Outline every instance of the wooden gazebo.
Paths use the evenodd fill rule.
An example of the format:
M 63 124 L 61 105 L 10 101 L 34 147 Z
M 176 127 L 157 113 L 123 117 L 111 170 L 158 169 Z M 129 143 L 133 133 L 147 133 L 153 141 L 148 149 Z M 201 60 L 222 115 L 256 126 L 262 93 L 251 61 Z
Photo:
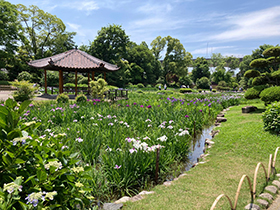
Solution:
M 82 51 L 77 49 L 72 49 L 72 50 L 49 57 L 41 59 L 28 62 L 28 65 L 40 69 L 44 69 L 45 77 L 45 94 L 47 94 L 47 70 L 59 71 L 59 93 L 63 93 L 63 72 L 75 72 L 75 95 L 77 95 L 77 73 L 88 73 L 88 87 L 90 80 L 90 74 L 92 74 L 92 80 L 94 80 L 94 72 L 100 72 L 104 73 L 104 80 L 106 80 L 106 72 L 113 72 L 119 70 L 117 66 L 101 60 Z

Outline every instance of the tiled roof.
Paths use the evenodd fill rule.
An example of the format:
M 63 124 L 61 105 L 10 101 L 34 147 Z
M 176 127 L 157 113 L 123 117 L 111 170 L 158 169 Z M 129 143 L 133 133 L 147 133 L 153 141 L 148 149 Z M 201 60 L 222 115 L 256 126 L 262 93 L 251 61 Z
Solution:
M 77 49 L 73 49 L 66 52 L 49 57 L 37 60 L 31 61 L 27 64 L 30 66 L 37 68 L 51 70 L 79 70 L 83 71 L 92 70 L 111 71 L 115 71 L 119 69 L 117 66 L 101 60 L 82 51 Z

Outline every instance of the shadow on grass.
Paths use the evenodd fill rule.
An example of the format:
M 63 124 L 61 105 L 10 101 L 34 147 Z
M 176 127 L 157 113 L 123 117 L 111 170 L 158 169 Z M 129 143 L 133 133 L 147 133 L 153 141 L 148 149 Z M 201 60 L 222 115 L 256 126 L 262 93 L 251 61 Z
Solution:
M 266 109 L 256 109 L 258 110 L 248 113 L 249 114 L 255 114 L 262 113 L 266 111 Z

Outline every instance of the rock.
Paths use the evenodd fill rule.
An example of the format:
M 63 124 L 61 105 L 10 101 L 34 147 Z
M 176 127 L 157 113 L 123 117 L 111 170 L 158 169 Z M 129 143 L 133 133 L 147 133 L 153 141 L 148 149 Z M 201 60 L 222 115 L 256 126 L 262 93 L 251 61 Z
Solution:
M 193 168 L 198 165 L 198 163 L 194 163 L 192 166 L 192 168 Z
M 275 179 L 272 183 L 272 184 L 277 186 L 279 190 L 280 186 L 280 181 L 276 180 Z
M 174 181 L 176 181 L 180 178 L 174 178 Z
M 121 203 L 116 204 L 118 203 L 104 203 L 103 208 L 105 210 L 117 210 L 122 208 L 123 206 L 123 204 Z
M 142 196 L 138 194 L 139 195 L 134 196 L 129 200 L 133 202 L 141 200 L 144 198 Z
M 230 111 L 230 107 L 229 106 L 226 110 L 226 111 Z
M 257 107 L 253 106 L 247 106 L 242 108 L 242 113 L 249 113 L 257 110 Z
M 168 186 L 170 186 L 172 183 L 172 181 L 167 181 L 163 183 L 163 185 Z
M 140 195 L 144 195 L 156 193 L 153 191 L 143 191 L 138 194 Z
M 114 202 L 116 204 L 123 203 L 129 201 L 131 198 L 127 196 L 125 196 L 120 199 Z
M 262 206 L 266 208 L 267 208 L 269 204 L 268 201 L 261 199 L 257 199 L 257 202 Z
M 221 131 L 219 130 L 212 130 L 211 133 L 212 138 L 216 137 L 214 136 L 216 135 Z
M 216 116 L 218 117 L 224 117 L 224 113 L 221 113 Z
M 217 123 L 222 122 L 226 122 L 228 120 L 226 118 L 222 117 L 217 117 L 216 120 L 216 122 L 219 122 Z
M 215 143 L 216 142 L 214 142 L 207 138 L 205 141 L 206 146 L 207 145 L 211 145 Z
M 205 154 L 201 154 L 199 158 L 199 159 L 203 159 L 205 156 Z
M 267 193 L 263 193 L 259 195 L 259 197 L 264 198 L 265 198 L 271 201 L 272 199 L 273 201 L 273 196 L 271 194 Z
M 209 145 L 208 148 L 209 149 L 213 146 Z
M 220 127 L 221 123 L 216 123 L 214 124 L 216 127 Z
M 280 174 L 276 174 L 277 177 L 280 177 Z
M 188 174 L 183 173 L 185 174 L 178 175 L 180 176 L 177 178 L 180 178 L 187 175 Z
M 278 193 L 277 192 L 277 187 L 271 185 L 266 187 L 265 186 L 265 190 L 266 190 L 274 194 Z
M 251 204 L 246 205 L 245 208 L 245 209 L 250 210 L 261 210 L 261 209 L 258 205 L 250 203 Z

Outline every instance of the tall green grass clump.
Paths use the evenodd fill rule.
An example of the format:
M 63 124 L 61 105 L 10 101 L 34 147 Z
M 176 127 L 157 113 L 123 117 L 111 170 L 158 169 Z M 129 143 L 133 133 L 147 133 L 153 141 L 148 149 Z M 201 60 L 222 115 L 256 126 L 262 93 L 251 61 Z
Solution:
M 16 87 L 17 87 L 16 91 L 13 92 L 13 96 L 16 101 L 21 101 L 29 100 L 35 97 L 35 91 L 39 88 L 33 87 L 33 84 L 32 84 L 27 81 L 23 81 L 25 80 L 21 81 L 16 81 L 11 83 Z

